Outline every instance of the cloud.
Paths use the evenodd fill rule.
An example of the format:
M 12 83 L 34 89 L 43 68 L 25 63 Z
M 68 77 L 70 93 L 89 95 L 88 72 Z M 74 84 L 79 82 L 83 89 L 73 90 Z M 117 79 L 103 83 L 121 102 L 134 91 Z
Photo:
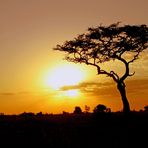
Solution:
M 112 85 L 113 84 L 109 82 L 103 83 L 89 82 L 84 82 L 77 85 L 67 86 L 65 86 L 61 87 L 61 90 L 64 91 L 74 89 L 78 89 L 83 90 L 90 91 L 95 88 L 100 88 Z
M 15 93 L 9 92 L 3 92 L 1 93 L 0 94 L 2 96 L 11 96 L 15 95 Z
M 110 95 L 115 88 L 113 87 L 115 87 L 113 83 L 109 82 L 100 83 L 94 82 L 84 82 L 77 85 L 71 86 L 65 86 L 60 89 L 61 91 L 65 91 L 73 89 L 79 89 L 82 93 L 91 95 L 91 96 L 106 95 Z
M 20 92 L 0 92 L 0 96 L 9 96 L 20 95 L 24 95 L 31 94 L 31 92 L 26 91 L 22 91 Z
M 27 91 L 26 91 L 21 91 L 16 94 L 23 95 L 31 94 L 31 92 Z
M 119 96 L 119 91 L 118 91 L 115 83 L 113 82 L 106 82 L 102 83 L 92 82 L 83 82 L 85 83 L 81 83 L 77 85 L 71 86 L 65 86 L 60 89 L 61 91 L 65 91 L 73 89 L 79 89 L 82 93 L 87 94 L 93 96 L 105 96 L 109 97 L 110 96 L 114 97 Z M 146 93 L 148 89 L 148 79 L 133 79 L 131 80 L 127 80 L 126 83 L 126 88 L 128 92 L 128 94 L 134 93 L 135 94 L 139 93 L 140 92 L 144 92 Z
M 126 82 L 127 86 L 127 89 L 129 93 L 138 92 L 136 91 L 141 92 L 147 92 L 148 88 L 148 79 L 137 79 L 133 80 L 129 80 Z

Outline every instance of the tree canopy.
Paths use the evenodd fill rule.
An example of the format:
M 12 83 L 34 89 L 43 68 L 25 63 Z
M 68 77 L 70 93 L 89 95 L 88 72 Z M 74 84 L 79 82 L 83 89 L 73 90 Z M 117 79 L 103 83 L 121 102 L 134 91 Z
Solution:
M 119 23 L 115 23 L 108 26 L 103 26 L 101 25 L 95 28 L 88 28 L 87 32 L 83 34 L 82 34 L 70 41 L 66 41 L 63 45 L 59 45 L 58 44 L 56 48 L 53 49 L 66 52 L 67 54 L 65 58 L 68 61 L 78 63 L 84 63 L 88 65 L 92 65 L 97 67 L 98 71 L 98 74 L 106 74 L 111 77 L 115 80 L 119 80 L 119 79 L 118 75 L 114 72 L 112 71 L 108 72 L 104 70 L 101 70 L 98 64 L 112 60 L 118 60 L 122 62 L 126 65 L 128 65 L 133 62 L 138 58 L 140 52 L 147 48 L 148 46 L 148 27 L 145 25 L 136 25 L 132 26 L 128 25 L 123 26 L 119 26 Z M 134 57 L 128 60 L 130 61 L 126 61 L 123 57 L 123 56 L 129 53 Z M 130 72 L 126 72 L 128 73 L 122 77 L 122 81 L 123 80 L 128 76 L 130 76 Z
M 88 28 L 87 32 L 79 35 L 75 38 L 73 40 L 67 41 L 62 45 L 58 45 L 53 49 L 56 50 L 62 51 L 66 53 L 66 55 L 65 59 L 68 61 L 76 63 L 85 63 L 85 64 L 93 66 L 97 68 L 97 73 L 100 74 L 104 74 L 110 77 L 116 82 L 118 90 L 120 92 L 123 103 L 123 111 L 125 112 L 129 112 L 130 110 L 129 104 L 126 95 L 125 84 L 124 80 L 128 77 L 134 75 L 134 73 L 131 74 L 129 68 L 130 63 L 134 62 L 138 58 L 140 53 L 148 47 L 148 29 L 147 25 L 144 24 L 140 25 L 125 25 L 121 26 L 119 22 L 106 26 L 101 25 L 97 27 L 94 27 Z M 106 70 L 101 68 L 99 64 L 110 61 L 116 61 L 120 61 L 120 62 L 124 64 L 125 68 L 125 70 L 122 69 L 123 73 L 120 77 L 114 70 L 108 71 Z M 126 55 L 130 55 L 130 57 L 128 56 Z

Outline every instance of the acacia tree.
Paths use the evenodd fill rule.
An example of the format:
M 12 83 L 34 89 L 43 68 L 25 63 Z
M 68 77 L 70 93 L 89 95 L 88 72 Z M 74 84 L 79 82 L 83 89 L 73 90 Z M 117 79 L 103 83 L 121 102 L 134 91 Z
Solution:
M 134 73 L 130 74 L 130 70 L 129 65 L 137 59 L 138 59 L 140 53 L 148 47 L 148 27 L 145 25 L 127 25 L 121 26 L 120 23 L 116 23 L 108 26 L 103 26 L 101 25 L 97 27 L 93 28 L 88 28 L 87 32 L 83 34 L 79 35 L 75 38 L 73 40 L 67 41 L 62 45 L 58 45 L 53 49 L 56 50 L 62 51 L 67 53 L 65 57 L 66 60 L 71 62 L 78 63 L 83 63 L 96 67 L 98 75 L 102 74 L 111 77 L 117 85 L 117 87 L 121 95 L 121 97 L 123 104 L 123 112 L 125 113 L 129 113 L 130 111 L 130 106 L 126 95 L 125 80 L 126 78 L 134 75 Z M 111 60 L 115 61 L 119 61 L 124 64 L 125 68 L 126 69 L 122 69 L 123 72 L 121 76 L 116 72 L 112 70 L 110 71 L 105 70 L 100 67 L 100 64 L 106 62 L 111 61 Z M 130 53 L 130 58 L 126 55 L 129 55 Z

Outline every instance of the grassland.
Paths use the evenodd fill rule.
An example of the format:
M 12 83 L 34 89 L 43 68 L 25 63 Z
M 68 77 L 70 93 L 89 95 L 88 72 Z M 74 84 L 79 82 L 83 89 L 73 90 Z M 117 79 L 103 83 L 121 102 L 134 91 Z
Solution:
M 148 113 L 144 112 L 132 112 L 129 116 L 125 116 L 121 113 L 117 113 L 101 114 L 95 115 L 91 113 L 83 114 L 71 114 L 49 115 L 33 115 L 29 114 L 21 115 L 0 115 L 0 147 L 4 148 L 8 146 L 22 147 L 36 147 L 61 148 L 59 147 L 68 148 L 105 148 L 103 147 L 112 148 L 132 148 L 137 147 L 141 148 L 145 147 L 147 143 L 148 127 Z

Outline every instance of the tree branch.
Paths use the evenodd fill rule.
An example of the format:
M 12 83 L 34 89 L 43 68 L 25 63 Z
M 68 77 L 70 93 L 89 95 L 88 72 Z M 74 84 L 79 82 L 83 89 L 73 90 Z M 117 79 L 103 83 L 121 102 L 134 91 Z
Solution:
M 134 71 L 131 75 L 130 73 L 129 76 L 133 76 L 135 73 Z
M 89 65 L 95 66 L 97 68 L 98 76 L 100 74 L 104 74 L 110 77 L 112 77 L 115 82 L 118 82 L 119 80 L 119 76 L 113 71 L 110 72 L 110 73 L 104 70 L 101 70 L 100 66 L 97 65 L 89 62 L 86 60 L 86 64 Z
M 109 72 L 115 76 L 117 80 L 119 80 L 119 76 L 113 71 Z
M 140 53 L 140 51 L 138 51 L 138 52 L 134 57 L 133 59 L 128 62 L 128 64 L 132 63 L 133 62 L 137 59 L 138 59 L 138 57 Z
M 122 81 L 123 82 L 128 76 L 132 76 L 136 73 L 135 72 L 132 74 L 129 73 L 129 64 L 132 62 L 128 62 L 124 59 L 120 57 L 117 57 L 117 59 L 123 62 L 125 66 L 125 72 L 121 78 L 120 77 L 120 81 Z M 134 58 L 133 61 L 135 60 Z M 131 59 L 131 61 L 132 61 L 132 60 Z

